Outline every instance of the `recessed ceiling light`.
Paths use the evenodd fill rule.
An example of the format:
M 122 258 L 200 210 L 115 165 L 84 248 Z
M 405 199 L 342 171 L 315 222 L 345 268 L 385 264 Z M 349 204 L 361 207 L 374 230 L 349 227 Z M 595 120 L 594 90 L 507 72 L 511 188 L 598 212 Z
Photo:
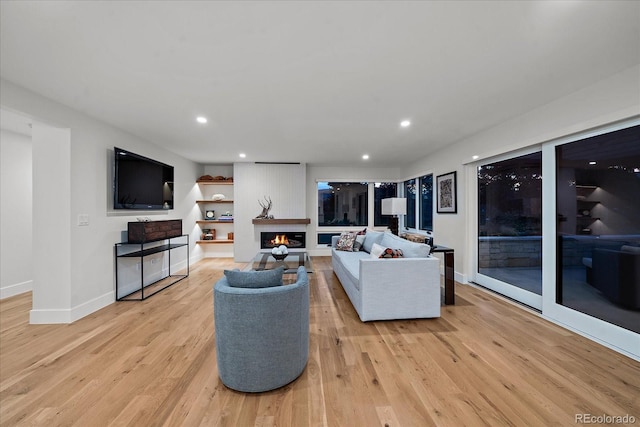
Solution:
M 244 153 L 240 153 L 239 156 L 241 158 L 246 158 L 246 154 Z
M 197 122 L 203 124 L 207 123 L 207 121 L 208 121 L 206 117 L 202 116 L 198 116 L 196 119 Z
M 408 120 L 404 120 L 400 122 L 400 126 L 405 128 L 410 126 L 411 124 L 412 123 Z
M 589 165 L 595 165 L 598 163 L 595 161 L 591 161 L 590 160 Z
M 363 156 L 362 154 L 362 158 L 363 160 L 367 160 L 369 159 L 369 155 L 368 154 L 364 154 Z
M 477 155 L 473 155 L 472 158 L 474 160 L 476 160 L 480 157 Z

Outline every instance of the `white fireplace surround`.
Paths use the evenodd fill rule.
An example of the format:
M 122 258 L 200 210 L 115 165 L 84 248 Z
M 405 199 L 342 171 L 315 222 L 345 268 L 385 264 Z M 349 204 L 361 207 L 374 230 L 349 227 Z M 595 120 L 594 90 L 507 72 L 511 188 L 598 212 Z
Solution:
M 306 196 L 306 164 L 270 164 L 234 163 L 234 170 L 234 258 L 236 262 L 249 262 L 260 250 L 260 233 L 277 231 L 288 232 L 307 232 L 308 224 L 275 224 L 268 221 L 256 219 L 256 215 L 261 213 L 260 201 L 267 197 L 272 201 L 272 208 L 269 214 L 274 216 L 275 220 L 296 219 L 304 221 L 308 217 L 305 206 Z

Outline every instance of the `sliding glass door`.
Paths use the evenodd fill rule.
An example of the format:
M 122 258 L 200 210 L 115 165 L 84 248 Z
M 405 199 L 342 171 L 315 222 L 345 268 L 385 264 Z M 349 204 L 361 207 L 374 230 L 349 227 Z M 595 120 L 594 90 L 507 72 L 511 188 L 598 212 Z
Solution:
M 578 140 L 555 147 L 556 163 L 556 210 L 557 274 L 556 303 L 636 333 L 640 333 L 640 125 L 627 128 Z
M 542 300 L 542 156 L 540 151 L 529 154 L 477 166 L 477 206 L 478 229 L 476 283 L 537 309 L 541 309 Z

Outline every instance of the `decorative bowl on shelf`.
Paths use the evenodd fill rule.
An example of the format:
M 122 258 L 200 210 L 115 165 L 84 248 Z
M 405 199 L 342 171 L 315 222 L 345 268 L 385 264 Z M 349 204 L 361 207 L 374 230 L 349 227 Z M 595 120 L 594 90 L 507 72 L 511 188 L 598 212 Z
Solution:
M 272 255 L 277 261 L 281 261 L 285 259 L 288 255 L 289 254 L 272 254 Z

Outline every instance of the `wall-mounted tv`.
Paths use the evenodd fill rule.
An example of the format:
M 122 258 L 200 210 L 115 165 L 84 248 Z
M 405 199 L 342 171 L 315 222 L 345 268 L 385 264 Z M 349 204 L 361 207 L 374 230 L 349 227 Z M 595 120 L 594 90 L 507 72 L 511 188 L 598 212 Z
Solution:
M 174 167 L 119 148 L 114 147 L 115 158 L 114 165 L 114 209 L 157 210 L 164 210 L 173 209 L 173 191 Z

